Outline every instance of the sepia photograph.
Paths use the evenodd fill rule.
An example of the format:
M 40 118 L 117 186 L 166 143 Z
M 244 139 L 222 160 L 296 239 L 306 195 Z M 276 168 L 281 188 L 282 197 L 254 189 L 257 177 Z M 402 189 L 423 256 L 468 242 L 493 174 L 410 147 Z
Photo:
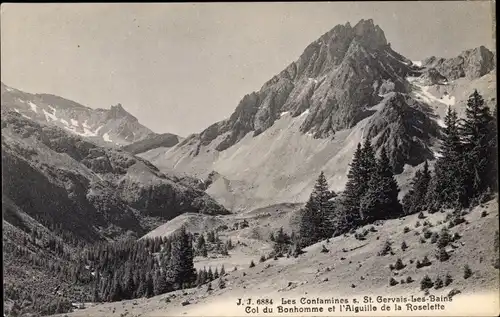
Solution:
M 140 3 L 2 3 L 1 8 L 1 112 L 3 316 L 116 317 L 249 316 L 500 316 L 500 256 L 498 182 L 496 0 L 470 1 L 404 1 Z

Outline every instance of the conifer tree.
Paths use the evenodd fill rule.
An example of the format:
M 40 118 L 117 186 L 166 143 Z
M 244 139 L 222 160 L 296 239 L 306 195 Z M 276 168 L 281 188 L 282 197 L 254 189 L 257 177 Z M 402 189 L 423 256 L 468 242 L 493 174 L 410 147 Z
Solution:
M 398 195 L 399 189 L 392 170 L 385 148 L 382 148 L 381 155 L 376 165 L 376 168 L 368 184 L 368 190 L 361 200 L 361 206 L 360 210 L 361 214 L 361 218 L 364 223 L 369 223 L 378 219 L 388 219 L 401 215 L 402 209 L 398 199 Z
M 302 244 L 306 246 L 328 237 L 333 233 L 333 227 L 331 221 L 333 214 L 333 205 L 329 200 L 337 195 L 334 192 L 329 190 L 327 182 L 323 172 L 321 172 L 315 184 L 314 188 L 306 205 L 302 211 L 300 226 L 300 235 Z
M 496 153 L 493 153 L 494 147 L 494 137 L 492 133 L 493 125 L 493 120 L 489 108 L 485 105 L 483 97 L 475 90 L 470 96 L 467 102 L 466 113 L 466 117 L 462 122 L 460 129 L 462 139 L 464 155 L 464 166 L 463 171 L 465 175 L 462 179 L 462 185 L 465 191 L 464 205 L 468 205 L 469 201 L 474 198 L 485 192 L 488 187 L 491 187 L 496 180 L 497 175 L 491 175 L 492 170 L 496 167 L 492 163 L 495 159 Z
M 214 279 L 213 273 L 211 267 L 209 267 L 207 274 L 207 280 L 209 281 L 213 281 Z
M 226 272 L 225 271 L 224 265 L 222 265 L 220 273 L 220 276 L 223 277 L 224 276 Z
M 138 283 L 136 294 L 136 296 L 134 297 L 139 298 L 145 296 L 146 294 L 147 283 L 145 274 L 144 274 L 141 272 L 139 279 L 137 285 Z
M 348 227 L 358 223 L 360 219 L 359 208 L 360 200 L 363 194 L 363 185 L 366 181 L 362 169 L 363 151 L 359 142 L 353 157 L 347 177 L 347 182 L 343 194 L 342 199 L 343 215 L 342 224 Z
M 147 273 L 145 281 L 145 290 L 144 295 L 148 298 L 153 296 L 154 294 L 154 284 L 153 279 L 150 273 Z
M 183 287 L 184 284 L 190 284 L 195 281 L 196 276 L 196 272 L 194 268 L 193 260 L 194 256 L 191 236 L 186 232 L 185 227 L 182 227 L 178 233 L 173 238 L 171 249 L 171 253 L 167 271 L 167 279 L 179 287 Z
M 134 294 L 136 290 L 136 286 L 133 279 L 133 274 L 131 270 L 129 270 L 126 275 L 125 283 L 124 288 L 124 294 L 125 298 L 129 299 L 133 299 L 134 298 Z
M 123 292 L 119 277 L 118 278 L 118 273 L 117 275 L 116 271 L 113 277 L 112 288 L 110 295 L 110 301 L 119 301 L 123 299 Z
M 462 187 L 463 182 L 462 179 L 462 147 L 460 141 L 459 129 L 458 124 L 458 120 L 456 112 L 449 107 L 445 120 L 445 127 L 442 132 L 441 141 L 440 152 L 435 164 L 434 175 L 429 185 L 428 193 L 425 200 L 432 204 L 430 208 L 436 210 L 442 207 L 457 207 L 457 201 L 459 205 L 465 205 L 465 191 Z

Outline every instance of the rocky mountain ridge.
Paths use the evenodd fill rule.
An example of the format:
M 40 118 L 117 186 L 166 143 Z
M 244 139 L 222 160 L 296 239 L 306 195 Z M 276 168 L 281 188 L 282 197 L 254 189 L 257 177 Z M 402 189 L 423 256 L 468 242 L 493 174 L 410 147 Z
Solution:
M 1 83 L 1 105 L 2 109 L 11 110 L 16 112 L 27 118 L 32 119 L 38 122 L 53 125 L 97 143 L 102 146 L 117 147 L 128 145 L 158 135 L 139 122 L 137 118 L 125 110 L 120 103 L 107 109 L 93 109 L 67 99 L 57 96 L 49 94 L 33 94 L 24 92 L 13 88 Z
M 312 181 L 322 169 L 336 190 L 343 190 L 350 160 L 357 143 L 368 137 L 379 152 L 382 146 L 386 146 L 393 167 L 404 189 L 415 168 L 426 160 L 434 160 L 443 113 L 448 106 L 454 106 L 460 112 L 468 95 L 476 88 L 485 96 L 489 105 L 495 105 L 493 54 L 483 47 L 466 51 L 455 58 L 436 61 L 413 62 L 391 49 L 382 30 L 370 20 L 362 20 L 353 27 L 349 24 L 338 25 L 308 46 L 300 57 L 262 86 L 260 90 L 244 96 L 230 117 L 214 124 L 198 134 L 191 135 L 172 148 L 159 147 L 140 154 L 164 171 L 172 171 L 203 178 L 213 171 L 219 175 L 206 190 L 227 207 L 246 210 L 276 203 L 305 201 L 308 195 L 303 192 L 312 186 Z M 443 71 L 456 64 L 460 71 Z
M 170 176 L 165 175 L 149 162 L 121 150 L 101 147 L 56 127 L 40 124 L 11 111 L 2 111 L 2 143 L 3 189 L 2 194 L 21 210 L 47 227 L 62 226 L 62 230 L 78 239 L 93 241 L 130 235 L 138 237 L 166 221 L 184 212 L 193 212 L 223 214 L 228 212 L 202 191 Z

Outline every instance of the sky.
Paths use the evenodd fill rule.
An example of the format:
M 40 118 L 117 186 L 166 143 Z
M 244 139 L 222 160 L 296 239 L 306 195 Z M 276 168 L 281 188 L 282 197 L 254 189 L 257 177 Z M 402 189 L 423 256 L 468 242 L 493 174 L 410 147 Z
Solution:
M 119 103 L 148 127 L 157 133 L 168 132 L 184 136 L 201 131 L 213 123 L 229 117 L 243 96 L 259 89 L 268 80 L 298 58 L 307 45 L 338 24 L 349 22 L 354 25 L 361 19 L 371 19 L 382 28 L 393 49 L 413 60 L 421 60 L 430 56 L 452 57 L 467 49 L 484 45 L 490 49 L 494 47 L 492 4 L 488 1 L 369 2 L 248 3 L 92 4 L 1 4 L 1 79 L 6 85 L 32 93 L 52 93 L 94 108 L 106 108 Z

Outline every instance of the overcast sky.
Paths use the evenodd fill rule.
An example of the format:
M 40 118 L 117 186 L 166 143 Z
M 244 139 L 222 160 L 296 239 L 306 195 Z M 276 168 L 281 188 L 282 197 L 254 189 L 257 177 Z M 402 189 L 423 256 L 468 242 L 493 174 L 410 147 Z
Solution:
M 458 55 L 462 50 L 483 45 L 493 48 L 492 6 L 489 1 L 457 2 L 424 2 L 265 3 L 159 4 L 1 4 L 1 79 L 5 84 L 28 92 L 56 94 L 94 108 L 107 108 L 119 102 L 152 131 L 177 133 L 184 136 L 200 131 L 213 123 L 229 116 L 244 95 L 260 88 L 262 84 L 298 58 L 308 44 L 338 24 L 349 22 L 353 25 L 361 19 L 371 19 L 383 29 L 393 49 L 413 60 L 420 60 L 432 55 L 447 57 Z

